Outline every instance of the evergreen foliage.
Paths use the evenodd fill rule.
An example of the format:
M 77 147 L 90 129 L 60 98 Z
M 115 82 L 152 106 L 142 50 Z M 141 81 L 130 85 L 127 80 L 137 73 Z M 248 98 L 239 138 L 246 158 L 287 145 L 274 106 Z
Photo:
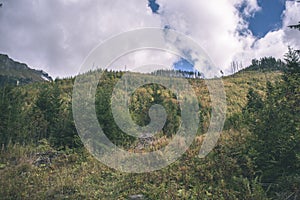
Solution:
M 244 112 L 246 121 L 253 136 L 249 137 L 250 151 L 250 155 L 256 166 L 256 174 L 262 177 L 262 182 L 271 185 L 269 191 L 271 195 L 282 194 L 289 192 L 296 198 L 300 191 L 299 187 L 292 189 L 294 183 L 290 183 L 291 188 L 288 192 L 286 188 L 282 189 L 278 185 L 282 186 L 282 181 L 299 175 L 300 157 L 300 101 L 300 92 L 299 88 L 300 82 L 299 75 L 300 65 L 299 55 L 290 48 L 289 51 L 285 56 L 286 65 L 282 79 L 283 81 L 272 84 L 268 81 L 266 95 L 264 99 L 256 92 L 252 89 L 249 90 L 248 97 L 248 102 Z

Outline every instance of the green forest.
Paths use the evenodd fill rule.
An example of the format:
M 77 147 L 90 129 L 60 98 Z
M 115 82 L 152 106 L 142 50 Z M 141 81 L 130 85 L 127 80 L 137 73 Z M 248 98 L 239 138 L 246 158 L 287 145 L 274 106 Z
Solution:
M 0 121 L 0 199 L 227 199 L 300 199 L 300 60 L 298 52 L 289 48 L 284 61 L 268 58 L 253 60 L 251 66 L 232 75 L 223 78 L 228 108 L 224 128 L 216 147 L 204 158 L 199 158 L 198 153 L 209 126 L 211 103 L 208 89 L 203 79 L 187 78 L 197 95 L 199 108 L 199 127 L 196 138 L 190 147 L 178 161 L 163 169 L 147 173 L 125 173 L 109 168 L 94 158 L 83 145 L 77 133 L 72 114 L 72 92 L 75 78 L 57 79 L 51 82 L 34 82 L 17 86 L 8 81 L 4 81 L 0 88 L 0 106 L 1 110 Z M 176 95 L 166 88 L 158 84 L 148 84 L 138 88 L 130 98 L 129 110 L 133 121 L 142 127 L 149 123 L 148 109 L 154 104 L 159 104 L 165 107 L 167 119 L 162 131 L 154 137 L 153 141 L 146 143 L 124 133 L 114 121 L 111 111 L 111 96 L 114 86 L 125 72 L 101 71 L 89 72 L 92 78 L 97 73 L 104 74 L 97 87 L 95 105 L 98 120 L 107 137 L 121 148 L 134 152 L 149 152 L 167 145 L 177 131 L 180 124 L 181 115 Z

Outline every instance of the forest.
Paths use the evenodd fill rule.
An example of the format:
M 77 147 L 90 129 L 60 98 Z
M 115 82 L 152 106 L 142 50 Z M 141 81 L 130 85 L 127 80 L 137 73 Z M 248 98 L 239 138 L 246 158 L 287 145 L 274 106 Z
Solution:
M 203 78 L 187 78 L 198 98 L 199 112 L 199 128 L 195 140 L 186 152 L 174 163 L 163 169 L 147 173 L 125 173 L 109 168 L 90 155 L 82 143 L 75 127 L 72 111 L 72 92 L 75 78 L 56 79 L 52 82 L 35 82 L 17 86 L 8 81 L 0 86 L 0 106 L 1 110 L 0 121 L 0 199 L 300 199 L 300 60 L 298 52 L 289 48 L 284 61 L 268 58 L 253 60 L 251 66 L 232 75 L 223 78 L 228 108 L 224 128 L 216 147 L 204 158 L 199 158 L 198 154 L 209 125 L 211 102 L 208 89 Z M 98 121 L 107 137 L 119 147 L 131 152 L 147 152 L 164 147 L 170 142 L 180 126 L 181 115 L 176 96 L 173 92 L 159 84 L 147 84 L 137 89 L 129 100 L 129 109 L 133 121 L 142 127 L 149 123 L 148 109 L 154 104 L 160 104 L 166 109 L 167 119 L 162 130 L 149 141 L 142 141 L 123 132 L 114 121 L 110 104 L 114 86 L 125 72 L 101 71 L 88 72 L 90 77 L 98 77 L 94 74 L 102 73 L 102 78 L 98 84 L 95 102 Z M 168 79 L 165 71 L 162 78 Z

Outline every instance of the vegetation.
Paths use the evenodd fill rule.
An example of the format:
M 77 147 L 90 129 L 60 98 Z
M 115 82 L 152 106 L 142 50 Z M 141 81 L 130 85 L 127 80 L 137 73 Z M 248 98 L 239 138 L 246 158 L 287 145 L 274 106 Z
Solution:
M 298 199 L 300 194 L 299 168 L 300 164 L 300 95 L 300 76 L 299 55 L 290 48 L 284 62 L 269 58 L 263 58 L 259 61 L 254 61 L 250 68 L 223 79 L 227 97 L 228 111 L 224 129 L 216 147 L 206 158 L 202 159 L 197 156 L 209 125 L 211 102 L 208 90 L 203 79 L 188 79 L 198 97 L 200 124 L 196 139 L 192 145 L 180 159 L 166 168 L 150 173 L 134 174 L 122 173 L 106 167 L 89 154 L 80 141 L 74 124 L 71 106 L 72 87 L 74 82 L 72 78 L 47 82 L 39 82 L 17 87 L 13 85 L 6 84 L 0 87 L 0 106 L 1 110 L 0 121 L 0 199 L 128 199 L 132 195 L 142 195 L 144 199 Z M 152 104 L 161 104 L 166 108 L 167 122 L 162 130 L 149 145 L 140 144 L 140 141 L 122 132 L 113 120 L 110 106 L 111 92 L 124 73 L 104 71 L 96 92 L 96 110 L 99 123 L 110 140 L 126 150 L 144 152 L 163 147 L 170 141 L 180 125 L 181 114 L 175 94 L 167 88 L 157 84 L 148 84 L 136 90 L 129 100 L 129 110 L 134 121 L 140 125 L 147 125 L 149 121 L 148 111 Z M 89 72 L 91 76 L 98 77 L 95 73 Z
M 300 186 L 297 182 L 297 178 L 299 173 L 300 137 L 299 133 L 300 127 L 300 118 L 299 114 L 300 108 L 300 99 L 299 92 L 300 76 L 299 55 L 290 49 L 286 56 L 286 61 L 285 72 L 282 77 L 282 81 L 274 84 L 267 82 L 267 92 L 264 99 L 256 92 L 252 88 L 248 94 L 248 103 L 244 110 L 245 118 L 252 135 L 249 139 L 249 157 L 254 161 L 256 174 L 260 176 L 263 183 L 269 186 L 269 195 L 276 196 L 281 199 L 293 198 L 297 199 L 300 191 Z
M 255 59 L 252 60 L 252 64 L 244 70 L 249 71 L 263 71 L 261 72 L 268 71 L 283 71 L 285 66 L 283 62 L 279 59 L 276 60 L 275 58 L 271 57 L 264 57 L 259 60 Z
M 45 81 L 45 80 L 52 81 L 52 79 L 47 73 L 42 71 L 43 70 L 36 70 L 29 68 L 26 64 L 17 62 L 13 60 L 6 55 L 0 54 L 0 85 L 4 85 L 8 84 L 13 85 L 19 85 L 26 84 L 34 82 L 38 82 Z

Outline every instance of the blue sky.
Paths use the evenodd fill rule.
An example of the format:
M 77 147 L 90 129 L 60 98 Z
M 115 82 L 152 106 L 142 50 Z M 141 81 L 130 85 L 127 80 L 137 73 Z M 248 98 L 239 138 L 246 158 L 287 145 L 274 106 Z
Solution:
M 267 34 L 272 32 L 277 31 L 283 28 L 283 18 L 284 12 L 286 8 L 285 0 L 257 0 L 256 4 L 258 8 L 255 12 L 249 13 L 249 2 L 243 1 L 238 7 L 239 12 L 244 19 L 247 24 L 248 22 L 248 26 L 245 31 L 251 31 L 255 39 L 258 40 L 264 38 Z M 181 59 L 173 64 L 174 68 L 177 69 L 192 71 L 194 66 L 184 60 L 185 59 Z M 149 4 L 148 5 L 153 13 L 154 14 L 160 14 L 160 6 L 156 0 L 148 0 Z M 241 29 L 240 33 L 244 33 L 245 29 Z M 169 26 L 168 24 L 165 26 Z M 253 45 L 254 47 L 254 42 Z
M 262 9 L 253 15 L 255 16 L 248 18 L 249 24 L 249 29 L 252 31 L 253 35 L 259 38 L 264 37 L 269 31 L 278 29 L 282 27 L 282 14 L 285 9 L 285 2 L 281 0 L 258 0 L 258 4 L 261 8 Z
M 159 4 L 156 3 L 156 0 L 149 0 L 148 3 L 149 1 L 148 5 L 151 9 L 153 13 L 158 13 L 159 7 L 160 7 Z
M 245 20 L 249 23 L 249 29 L 252 33 L 257 39 L 263 38 L 265 35 L 271 31 L 279 30 L 282 26 L 283 11 L 285 10 L 285 0 L 258 0 L 257 2 L 260 9 L 258 12 L 256 12 L 249 16 L 245 16 Z M 192 71 L 193 70 L 193 66 L 185 60 L 183 58 L 174 64 L 174 68 L 177 69 Z M 152 12 L 158 14 L 159 12 L 159 4 L 157 4 L 156 0 L 149 0 L 149 7 L 151 8 Z M 239 9 L 240 12 L 243 13 L 243 11 L 247 6 L 246 4 L 242 4 Z
M 177 70 L 190 71 L 194 71 L 194 66 L 186 60 L 184 59 L 180 59 L 178 62 L 174 63 L 174 69 Z

